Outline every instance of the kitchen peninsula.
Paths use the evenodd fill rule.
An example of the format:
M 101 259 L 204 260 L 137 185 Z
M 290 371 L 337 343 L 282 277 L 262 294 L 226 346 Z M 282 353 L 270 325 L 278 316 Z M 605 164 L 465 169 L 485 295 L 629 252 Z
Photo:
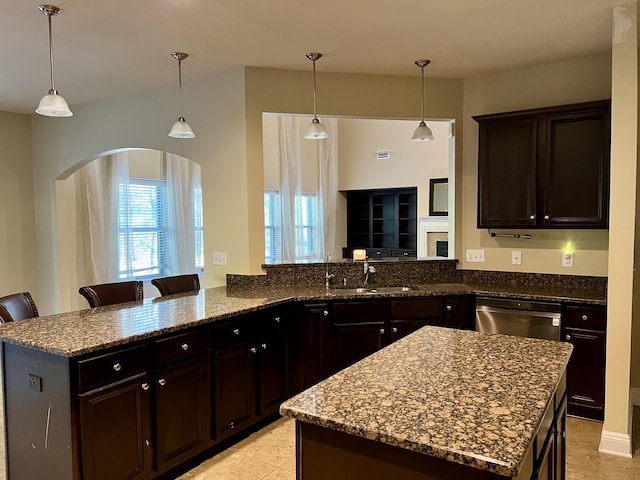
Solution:
M 475 294 L 512 295 L 604 309 L 606 298 L 604 288 L 587 288 L 575 282 L 573 289 L 565 279 L 541 278 L 545 286 L 466 283 L 455 277 L 455 262 L 416 262 L 412 268 L 430 269 L 434 272 L 401 273 L 415 288 L 400 292 L 360 294 L 353 290 L 326 290 L 322 284 L 325 265 L 304 266 L 290 283 L 271 283 L 237 285 L 250 279 L 242 278 L 233 286 L 206 289 L 201 292 L 41 317 L 0 326 L 2 349 L 8 472 L 13 480 L 40 478 L 58 479 L 129 478 L 151 479 L 168 478 L 237 440 L 239 436 L 273 419 L 283 401 L 371 352 L 354 348 L 364 338 L 376 341 L 374 351 L 398 339 L 392 331 L 410 323 L 413 330 L 432 323 L 457 328 L 470 328 L 471 308 L 461 310 L 466 327 L 455 323 L 457 306 L 471 305 Z M 345 312 L 373 311 L 384 325 L 371 332 L 342 325 L 335 331 Z M 406 312 L 416 308 L 426 313 L 426 321 L 415 318 L 395 323 L 394 311 Z M 380 264 L 377 286 L 383 286 L 382 275 L 397 276 L 390 265 Z M 306 371 L 307 366 L 316 367 L 327 361 L 319 377 Z M 325 349 L 339 344 L 348 349 L 337 355 Z M 352 267 L 361 273 L 360 265 L 343 264 L 333 271 Z M 335 358 L 346 361 L 342 367 L 333 363 Z M 452 367 L 465 364 L 461 356 Z M 434 283 L 419 282 L 420 278 L 430 278 Z M 458 333 L 482 338 L 474 332 Z M 324 328 L 323 333 L 312 329 L 318 326 Z M 295 269 L 281 266 L 289 274 Z
M 565 343 L 432 327 L 424 328 L 327 379 L 284 403 L 280 409 L 281 414 L 296 418 L 297 452 L 297 476 L 306 480 L 335 479 L 366 480 L 401 478 L 405 480 L 466 479 L 564 479 L 564 434 L 566 418 L 566 369 L 572 347 Z

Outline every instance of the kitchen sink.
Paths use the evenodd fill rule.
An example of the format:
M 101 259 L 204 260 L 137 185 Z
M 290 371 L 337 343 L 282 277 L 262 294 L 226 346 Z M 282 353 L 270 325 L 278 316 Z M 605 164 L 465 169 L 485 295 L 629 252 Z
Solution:
M 333 289 L 328 292 L 331 294 L 336 295 L 345 294 L 343 295 L 354 294 L 384 294 L 403 293 L 417 290 L 419 288 L 412 286 L 392 286 L 388 287 L 352 288 L 345 288 Z

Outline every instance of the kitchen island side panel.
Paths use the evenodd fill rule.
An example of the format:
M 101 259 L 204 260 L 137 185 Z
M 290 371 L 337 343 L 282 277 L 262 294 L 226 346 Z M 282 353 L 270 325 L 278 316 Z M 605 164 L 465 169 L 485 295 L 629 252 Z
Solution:
M 15 480 L 47 479 L 52 480 L 68 480 L 76 477 L 73 472 L 70 394 L 69 358 L 55 355 L 10 344 L 2 343 L 5 434 L 8 478 Z

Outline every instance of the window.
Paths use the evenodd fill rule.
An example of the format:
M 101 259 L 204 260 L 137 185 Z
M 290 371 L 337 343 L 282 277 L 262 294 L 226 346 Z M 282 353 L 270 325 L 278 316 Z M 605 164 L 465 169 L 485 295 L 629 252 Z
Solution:
M 307 262 L 314 261 L 320 258 L 318 235 L 318 199 L 315 193 L 304 193 L 295 197 L 295 262 Z M 265 250 L 265 263 L 270 264 L 282 262 L 282 234 L 281 221 L 280 192 L 276 190 L 265 190 L 264 195 Z
M 167 274 L 164 255 L 166 211 L 165 182 L 139 179 L 131 179 L 127 188 L 120 186 L 119 197 L 118 230 L 118 256 L 119 260 L 118 279 L 147 279 Z
M 204 271 L 204 250 L 203 227 L 202 195 L 202 188 L 194 188 L 194 210 L 195 240 L 196 268 L 199 274 Z

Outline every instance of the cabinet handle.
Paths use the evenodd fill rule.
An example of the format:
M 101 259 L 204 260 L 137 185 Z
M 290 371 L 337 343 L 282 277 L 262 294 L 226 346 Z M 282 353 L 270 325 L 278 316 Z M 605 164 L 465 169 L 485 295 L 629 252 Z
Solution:
M 235 427 L 234 423 L 233 421 L 228 424 L 228 425 L 230 429 L 234 429 Z
M 323 313 L 324 316 L 327 317 L 329 316 L 329 312 L 326 310 L 324 310 Z
M 570 341 L 571 339 L 571 335 L 567 334 L 565 337 L 567 341 Z
M 274 316 L 274 322 L 279 324 L 281 322 L 281 318 L 280 316 L 276 316 L 275 318 Z
M 145 446 L 148 447 L 150 446 L 150 442 L 147 438 L 145 441 Z
M 262 343 L 261 346 L 262 349 L 265 350 L 267 349 L 267 345 L 266 343 Z
M 187 343 L 183 343 L 181 346 L 181 347 L 183 351 L 187 351 L 189 349 L 189 345 Z
M 255 354 L 256 352 L 257 354 L 257 349 L 255 347 L 251 347 L 250 350 L 251 352 Z
M 535 215 L 531 215 L 530 218 L 530 220 L 535 220 Z
M 588 316 L 585 314 L 583 314 L 581 318 L 582 318 L 583 321 L 587 321 L 588 320 Z
M 159 379 L 158 383 L 162 386 L 166 385 L 166 379 L 162 378 L 163 379 Z
M 234 334 L 236 335 L 240 335 L 240 329 L 238 328 L 234 328 L 233 331 Z
M 121 371 L 121 367 L 122 368 L 120 363 L 117 363 L 113 365 L 113 370 L 117 372 Z
M 385 329 L 383 328 L 382 327 L 379 331 L 380 334 L 384 334 L 385 333 Z
M 144 391 L 145 391 L 149 390 L 150 386 L 149 383 L 145 383 L 147 382 L 143 383 L 142 384 L 141 386 Z
M 545 215 L 544 218 L 545 220 L 549 220 L 550 218 L 550 216 L 549 215 Z
M 397 327 L 393 327 L 392 329 L 393 333 L 397 333 L 398 332 L 398 328 Z
M 447 305 L 446 308 L 447 311 L 451 311 L 452 310 L 452 306 L 451 305 Z

